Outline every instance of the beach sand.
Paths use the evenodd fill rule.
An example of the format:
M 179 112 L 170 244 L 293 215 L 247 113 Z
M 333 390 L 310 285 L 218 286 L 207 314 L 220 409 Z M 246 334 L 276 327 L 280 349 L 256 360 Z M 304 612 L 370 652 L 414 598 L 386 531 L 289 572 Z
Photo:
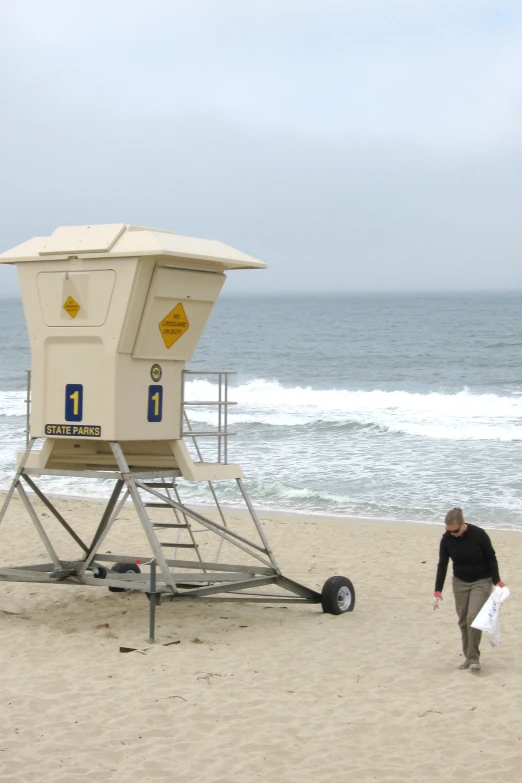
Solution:
M 148 644 L 148 602 L 140 593 L 114 594 L 99 588 L 0 583 L 1 668 L 0 781 L 84 783 L 91 781 L 173 781 L 177 783 L 326 782 L 505 783 L 522 779 L 522 625 L 520 618 L 522 534 L 491 531 L 502 577 L 513 592 L 501 613 L 501 645 L 494 650 L 484 638 L 481 673 L 459 672 L 460 638 L 448 579 L 440 612 L 432 612 L 432 591 L 442 526 L 376 523 L 263 513 L 262 522 L 285 575 L 318 589 L 330 575 L 343 574 L 353 580 L 357 594 L 356 611 L 340 616 L 323 615 L 320 606 L 211 603 L 164 604 L 157 611 L 157 645 Z M 0 564 L 18 565 L 49 560 L 19 500 L 15 498 L 0 529 Z M 125 509 L 105 549 L 131 554 L 147 552 L 131 509 Z M 55 504 L 82 533 L 93 532 L 102 507 L 98 503 L 59 498 Z M 58 542 L 66 541 L 54 520 L 49 517 L 49 530 Z M 119 646 L 137 647 L 138 651 L 122 655 Z

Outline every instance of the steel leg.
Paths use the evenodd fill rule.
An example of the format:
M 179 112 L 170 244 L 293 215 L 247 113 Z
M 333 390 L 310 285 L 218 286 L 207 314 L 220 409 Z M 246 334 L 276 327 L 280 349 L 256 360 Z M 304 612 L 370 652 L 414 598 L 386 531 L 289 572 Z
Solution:
M 17 471 L 9 489 L 1 509 L 0 512 L 0 524 L 2 522 L 10 502 L 13 496 L 20 479 L 22 473 L 35 441 L 35 438 L 29 440 L 25 451 Z
M 149 567 L 151 568 L 150 575 L 150 584 L 149 607 L 149 643 L 155 643 L 155 615 L 157 599 L 156 584 L 156 563 L 154 559 Z

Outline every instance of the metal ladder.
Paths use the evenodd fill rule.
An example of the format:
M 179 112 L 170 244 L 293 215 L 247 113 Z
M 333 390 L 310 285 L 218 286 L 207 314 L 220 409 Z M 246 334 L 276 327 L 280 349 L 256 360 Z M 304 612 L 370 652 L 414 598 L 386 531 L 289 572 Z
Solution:
M 175 522 L 156 522 L 151 520 L 152 527 L 158 538 L 158 544 L 165 553 L 166 559 L 172 560 L 178 557 L 178 550 L 190 549 L 194 551 L 199 562 L 204 562 L 194 533 L 205 530 L 201 527 L 195 531 L 189 517 L 166 503 L 160 502 L 145 502 L 143 507 L 147 508 L 163 509 L 174 515 Z M 162 491 L 170 498 L 173 490 L 177 503 L 182 503 L 175 481 L 169 484 L 164 478 L 162 481 L 146 482 L 146 486 Z M 164 531 L 176 531 L 175 541 L 166 541 L 160 540 Z M 187 531 L 190 542 L 181 540 L 183 531 Z
M 192 442 L 198 458 L 201 462 L 205 461 L 197 438 L 217 438 L 217 461 L 227 463 L 228 459 L 228 436 L 232 434 L 228 428 L 228 407 L 236 403 L 230 401 L 228 396 L 229 386 L 229 376 L 236 373 L 229 371 L 184 370 L 182 390 L 182 436 Z M 178 550 L 193 550 L 199 562 L 204 562 L 194 533 L 209 532 L 203 527 L 194 529 L 193 524 L 187 515 L 163 502 L 144 502 L 145 508 L 162 508 L 174 513 L 175 522 L 151 522 L 154 531 L 160 537 L 164 531 L 176 531 L 174 542 L 157 539 L 159 545 L 165 553 L 167 559 L 172 561 L 178 557 Z M 199 376 L 216 376 L 218 396 L 218 400 L 187 400 L 185 396 L 185 381 L 187 376 Z M 216 430 L 195 431 L 190 422 L 187 411 L 187 406 L 200 406 L 211 407 L 216 406 L 218 414 L 218 421 Z M 163 480 L 146 485 L 162 491 L 170 498 L 172 490 L 176 501 L 183 506 L 175 481 L 170 484 Z M 228 527 L 226 519 L 218 499 L 213 483 L 209 480 L 208 485 L 224 528 Z M 214 557 L 214 562 L 218 561 L 225 540 L 220 538 L 217 551 Z M 187 531 L 190 541 L 181 541 L 183 531 Z M 202 572 L 207 573 L 203 567 Z
M 182 412 L 181 431 L 185 440 L 191 441 L 200 463 L 205 461 L 198 440 L 200 438 L 217 438 L 217 462 L 227 464 L 228 460 L 228 437 L 236 434 L 228 429 L 228 421 L 229 407 L 237 404 L 229 399 L 229 377 L 237 373 L 233 371 L 183 370 L 183 376 L 181 408 Z M 185 383 L 188 376 L 209 376 L 217 378 L 217 384 L 218 400 L 187 400 L 185 393 Z M 217 407 L 218 421 L 216 429 L 200 431 L 194 430 L 189 419 L 187 410 L 189 406 Z M 222 508 L 212 481 L 207 481 L 208 485 L 222 524 L 224 528 L 228 527 L 226 517 Z M 218 562 L 225 539 L 220 538 L 213 562 Z M 206 532 L 204 527 L 195 532 Z

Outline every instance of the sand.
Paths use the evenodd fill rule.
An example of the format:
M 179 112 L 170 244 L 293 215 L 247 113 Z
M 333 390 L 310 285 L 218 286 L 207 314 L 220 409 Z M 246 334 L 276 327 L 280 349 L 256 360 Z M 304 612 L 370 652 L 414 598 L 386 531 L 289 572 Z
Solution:
M 319 606 L 204 603 L 165 604 L 158 609 L 157 645 L 148 644 L 148 603 L 142 594 L 110 594 L 107 589 L 0 583 L 0 781 L 84 783 L 88 781 L 174 781 L 178 783 L 325 782 L 506 783 L 520 780 L 522 765 L 522 628 L 520 614 L 522 536 L 516 533 L 491 531 L 503 578 L 513 592 L 501 611 L 501 645 L 494 650 L 483 640 L 482 672 L 459 671 L 460 639 L 452 598 L 447 588 L 441 611 L 432 611 L 432 593 L 441 526 L 376 523 L 264 514 L 263 524 L 285 574 L 318 589 L 329 575 L 342 574 L 353 580 L 357 593 L 355 612 L 336 617 L 323 614 Z M 0 530 L 0 559 L 3 566 L 48 561 L 19 501 L 15 499 Z M 97 503 L 60 499 L 57 507 L 83 531 L 92 530 L 101 508 Z M 131 526 L 131 511 L 124 510 L 122 524 Z M 119 646 L 137 647 L 137 652 L 122 654 Z

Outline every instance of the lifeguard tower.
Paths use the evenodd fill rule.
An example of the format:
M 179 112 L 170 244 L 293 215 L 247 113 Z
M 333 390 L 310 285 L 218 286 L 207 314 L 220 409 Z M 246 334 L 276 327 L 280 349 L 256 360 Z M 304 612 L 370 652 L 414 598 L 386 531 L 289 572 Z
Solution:
M 106 586 L 113 591 L 139 590 L 150 596 L 152 640 L 155 606 L 162 598 L 174 601 L 218 597 L 235 600 L 321 603 L 324 611 L 338 615 L 353 610 L 356 595 L 351 581 L 338 575 L 327 580 L 321 594 L 282 575 L 245 487 L 241 467 L 228 462 L 229 371 L 186 371 L 229 269 L 264 269 L 265 264 L 222 243 L 124 224 L 60 227 L 49 237 L 35 238 L 0 255 L 0 262 L 17 265 L 32 358 L 28 396 L 27 442 L 0 513 L 0 524 L 15 492 L 19 495 L 50 558 L 49 563 L 0 569 L 0 580 Z M 87 543 L 74 528 L 74 520 L 66 520 L 36 482 L 39 476 L 58 476 L 112 480 L 114 487 L 100 520 Z M 132 502 L 147 540 L 149 552 L 104 553 L 104 542 L 126 502 Z M 218 499 L 215 482 L 234 481 L 250 516 L 252 536 L 233 530 Z M 41 500 L 77 547 L 77 555 L 58 553 L 31 500 L 31 492 Z M 182 502 L 179 480 L 207 482 L 217 510 L 217 520 Z M 215 378 L 216 400 L 186 400 L 185 379 L 196 374 Z M 196 405 L 215 406 L 218 426 L 200 433 L 192 427 L 186 409 Z M 196 533 L 206 531 L 218 538 L 218 553 L 209 561 L 202 557 Z M 200 445 L 203 436 L 216 439 L 215 460 L 204 459 Z M 219 562 L 223 543 L 231 546 L 239 562 Z M 165 521 L 153 520 L 149 508 L 168 511 Z M 41 449 L 33 448 L 43 438 Z

